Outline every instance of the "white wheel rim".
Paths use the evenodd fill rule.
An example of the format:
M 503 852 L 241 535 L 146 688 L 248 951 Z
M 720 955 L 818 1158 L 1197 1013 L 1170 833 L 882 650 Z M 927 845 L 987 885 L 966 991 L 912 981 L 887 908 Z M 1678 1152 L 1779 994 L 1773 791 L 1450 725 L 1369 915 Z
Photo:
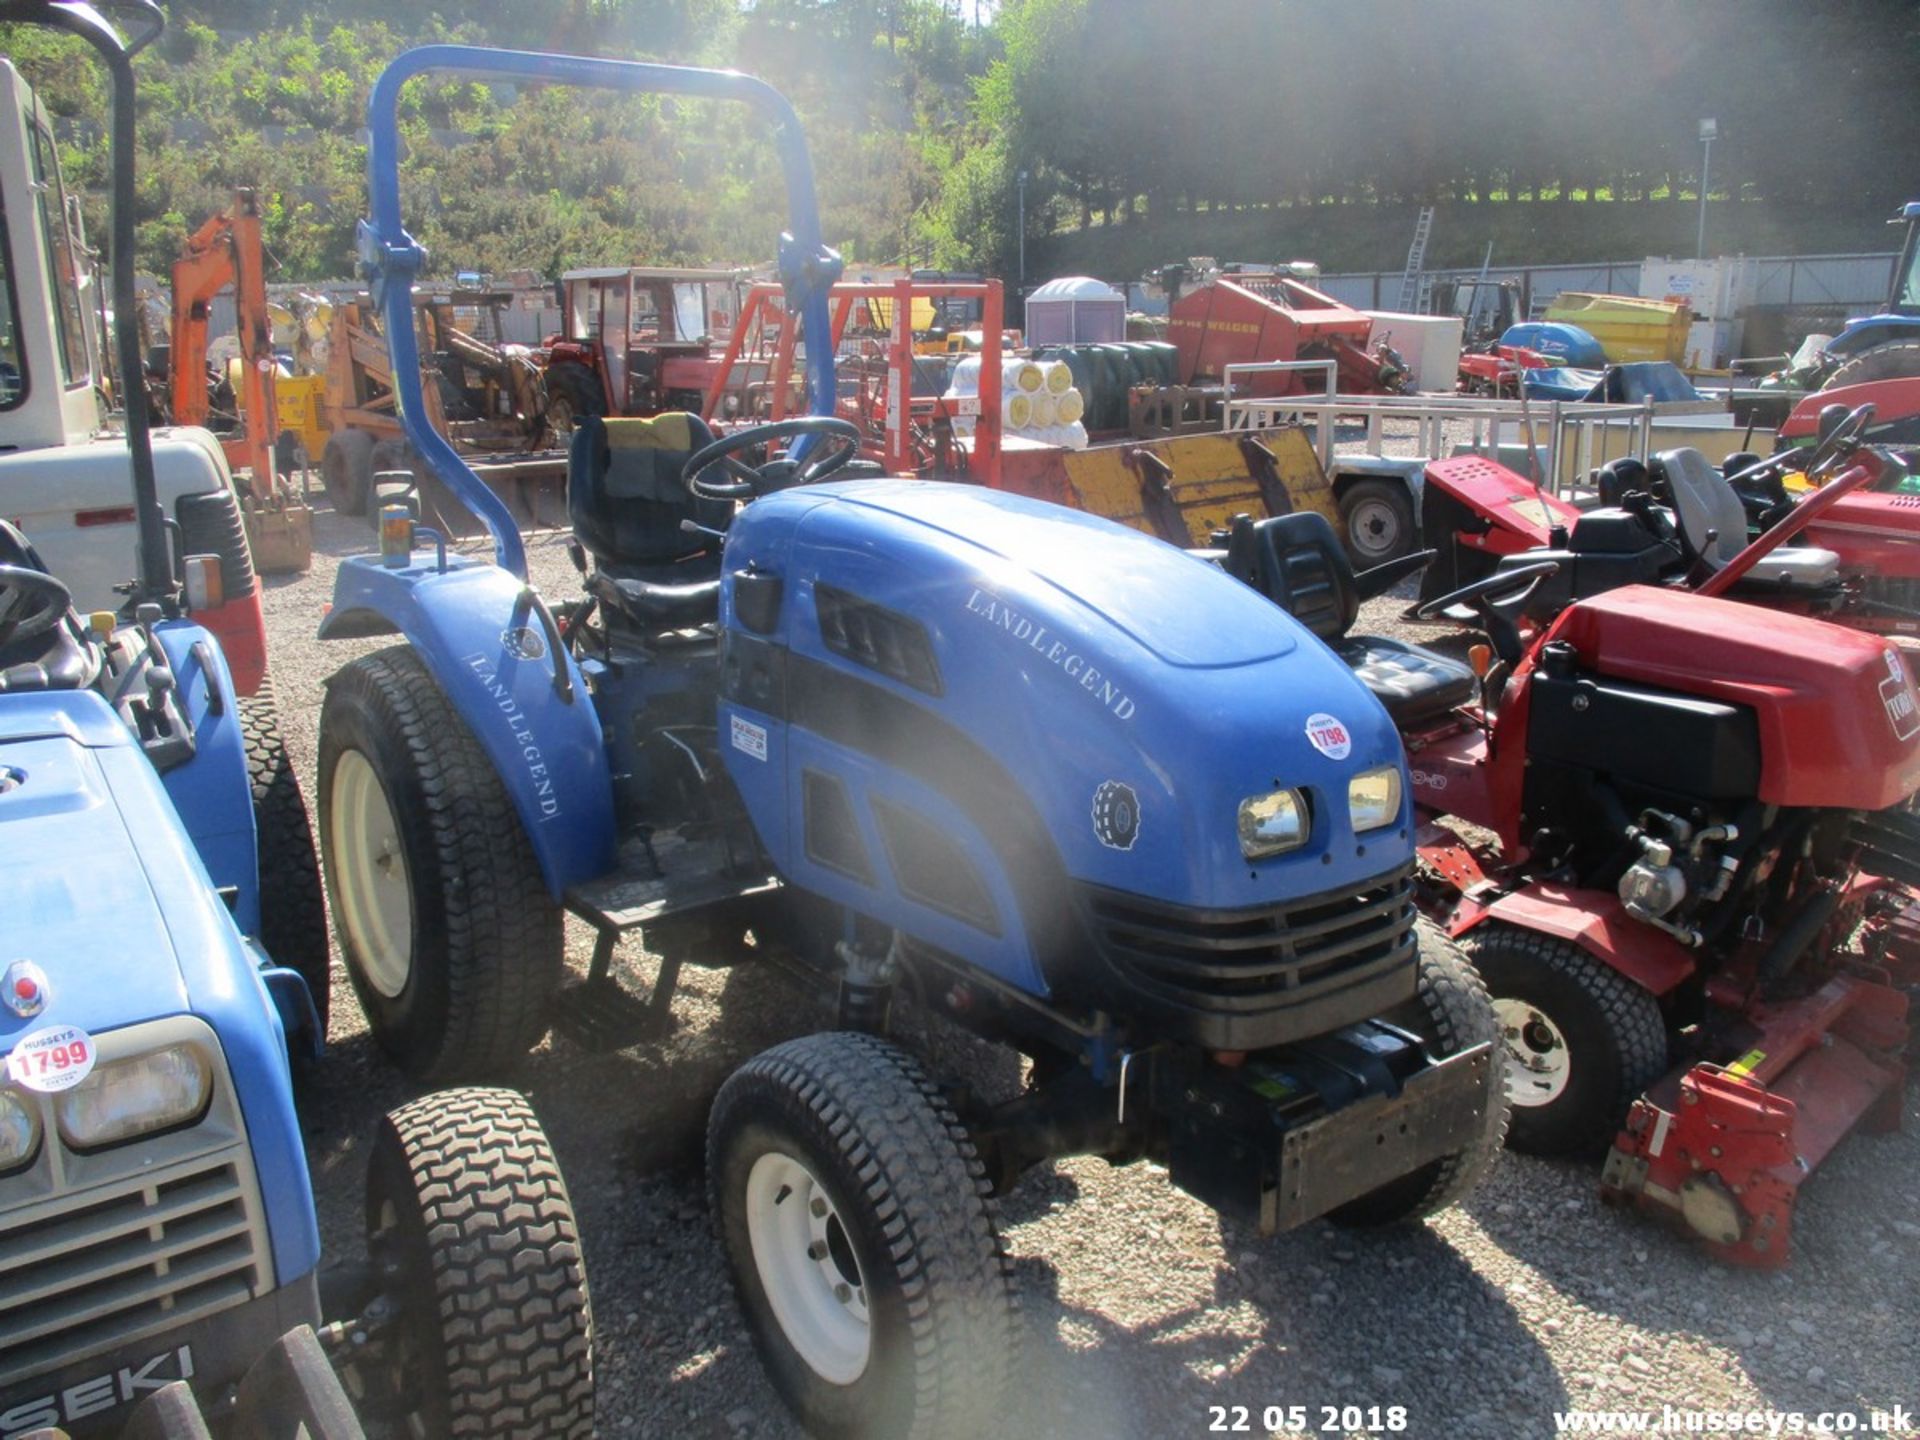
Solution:
M 1384 501 L 1369 498 L 1358 503 L 1352 511 L 1349 524 L 1355 548 L 1369 556 L 1385 554 L 1396 547 L 1400 539 L 1399 517 L 1392 506 Z
M 866 1288 L 845 1226 L 829 1193 L 803 1164 L 782 1152 L 768 1151 L 755 1160 L 746 1183 L 746 1217 L 754 1261 L 761 1285 L 783 1335 L 809 1367 L 830 1384 L 851 1385 L 865 1372 L 870 1359 L 871 1335 Z
M 1511 1104 L 1523 1108 L 1535 1108 L 1551 1104 L 1563 1094 L 1571 1076 L 1571 1059 L 1565 1036 L 1549 1015 L 1527 1002 L 1512 998 L 1495 999 L 1494 1009 L 1507 1049 L 1506 1081 Z
M 412 966 L 413 918 L 409 876 L 394 814 L 374 767 L 360 751 L 348 748 L 340 754 L 332 776 L 330 818 L 334 880 L 348 951 L 373 989 L 388 1000 L 399 996 L 409 982 Z

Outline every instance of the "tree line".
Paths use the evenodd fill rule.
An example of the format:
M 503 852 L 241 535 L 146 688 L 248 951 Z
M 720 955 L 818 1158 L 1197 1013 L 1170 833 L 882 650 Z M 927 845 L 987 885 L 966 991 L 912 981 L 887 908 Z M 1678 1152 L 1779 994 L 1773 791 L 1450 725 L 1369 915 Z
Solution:
M 364 101 L 382 65 L 404 46 L 434 39 L 733 66 L 764 76 L 796 101 L 813 146 L 827 232 L 857 267 L 900 260 L 1012 274 L 1023 201 L 1028 238 L 1143 223 L 1168 234 L 1221 215 L 1439 203 L 1497 206 L 1644 205 L 1699 193 L 1702 119 L 1716 120 L 1710 184 L 1716 202 L 1875 218 L 1920 193 L 1920 4 L 1913 0 L 1185 0 L 560 0 L 542 7 L 504 0 L 405 9 L 373 0 L 338 0 L 322 19 L 290 0 L 180 0 L 142 74 L 140 262 L 162 272 L 186 233 L 244 183 L 264 192 L 277 279 L 330 279 L 350 270 L 354 221 L 364 208 Z M 711 104 L 419 81 L 403 102 L 409 221 L 442 270 L 558 269 L 577 264 L 754 262 L 770 258 L 784 199 L 767 136 L 754 117 Z M 104 189 L 104 98 L 90 62 L 67 38 L 12 28 L 0 40 L 60 118 L 68 169 L 96 197 Z

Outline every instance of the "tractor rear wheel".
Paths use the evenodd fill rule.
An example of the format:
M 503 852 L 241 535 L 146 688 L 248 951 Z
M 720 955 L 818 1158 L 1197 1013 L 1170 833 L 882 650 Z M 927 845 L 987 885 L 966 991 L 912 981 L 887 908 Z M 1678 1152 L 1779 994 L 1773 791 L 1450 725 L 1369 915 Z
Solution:
M 606 414 L 607 406 L 603 387 L 598 376 L 585 365 L 569 361 L 551 366 L 545 373 L 546 400 L 544 418 L 549 433 L 560 447 L 569 445 L 573 431 L 583 418 Z
M 265 680 L 256 695 L 238 700 L 247 756 L 257 840 L 261 943 L 275 963 L 295 971 L 306 983 L 319 1020 L 319 1040 L 325 1040 L 330 1014 L 331 952 L 320 872 L 307 806 L 283 742 L 270 680 Z
M 810 1432 L 822 1435 L 960 1440 L 991 1432 L 1001 1415 L 1017 1344 L 1010 1278 L 983 1167 L 963 1125 L 916 1061 L 873 1035 L 842 1032 L 803 1037 L 768 1050 L 737 1071 L 720 1090 L 709 1120 L 707 1162 L 715 1217 L 750 1333 L 774 1386 Z
M 428 1095 L 385 1115 L 376 1132 L 367 1177 L 366 1219 L 371 1259 L 397 1292 L 397 1312 L 384 1348 L 390 1374 L 364 1379 L 393 1389 L 410 1433 L 432 1436 L 588 1438 L 594 1433 L 593 1321 L 582 1249 L 568 1189 L 538 1118 L 522 1096 L 509 1090 L 467 1088 Z
M 1383 1018 L 1423 1037 L 1442 1059 L 1484 1042 L 1493 1046 L 1496 1068 L 1504 1060 L 1494 1009 L 1484 984 L 1458 945 L 1433 923 L 1422 918 L 1416 925 L 1418 952 L 1418 991 L 1413 1001 Z M 1488 1102 L 1471 1144 L 1335 1210 L 1329 1217 L 1337 1225 L 1374 1226 L 1420 1219 L 1462 1201 L 1482 1183 L 1496 1161 L 1506 1136 L 1509 1108 L 1499 1068 L 1494 1069 Z
M 1544 1155 L 1591 1155 L 1603 1151 L 1615 1137 L 1633 1101 L 1668 1068 L 1666 1026 L 1656 997 L 1632 980 L 1565 940 L 1493 921 L 1470 935 L 1467 948 L 1489 991 L 1507 1049 L 1507 1087 L 1513 1108 L 1508 1143 L 1521 1152 Z
M 374 440 L 365 431 L 343 430 L 330 435 L 323 450 L 320 467 L 323 484 L 330 503 L 337 514 L 355 516 L 366 514 L 372 487 Z
M 417 654 L 403 644 L 357 659 L 330 679 L 320 721 L 319 768 L 321 842 L 329 896 L 349 974 L 377 1041 L 409 1073 L 427 1080 L 496 1072 L 516 1061 L 545 1035 L 549 1002 L 562 974 L 562 922 L 513 803 L 487 755 Z
M 1342 492 L 1338 501 L 1345 546 L 1356 569 L 1365 570 L 1400 558 L 1412 552 L 1417 540 L 1412 502 L 1404 485 L 1378 478 L 1357 481 Z
M 1920 342 L 1909 341 L 1879 345 L 1859 353 L 1843 363 L 1831 374 L 1821 388 L 1827 390 L 1876 381 L 1914 377 L 1920 377 Z

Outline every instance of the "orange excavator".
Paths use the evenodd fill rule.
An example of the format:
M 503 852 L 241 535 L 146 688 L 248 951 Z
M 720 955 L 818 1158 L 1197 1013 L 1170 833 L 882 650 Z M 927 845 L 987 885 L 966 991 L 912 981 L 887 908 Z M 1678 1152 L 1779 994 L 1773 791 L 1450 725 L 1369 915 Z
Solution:
M 230 284 L 234 289 L 240 356 L 238 395 L 245 417 L 242 427 L 220 438 L 229 464 L 237 474 L 244 465 L 248 478 L 240 488 L 241 508 L 256 569 L 264 573 L 302 572 L 310 567 L 312 511 L 274 471 L 274 453 L 278 427 L 259 200 L 255 191 L 241 187 L 229 209 L 210 218 L 188 238 L 174 267 L 171 348 L 171 410 L 176 424 L 205 425 L 209 417 L 207 370 L 209 316 L 212 299 Z

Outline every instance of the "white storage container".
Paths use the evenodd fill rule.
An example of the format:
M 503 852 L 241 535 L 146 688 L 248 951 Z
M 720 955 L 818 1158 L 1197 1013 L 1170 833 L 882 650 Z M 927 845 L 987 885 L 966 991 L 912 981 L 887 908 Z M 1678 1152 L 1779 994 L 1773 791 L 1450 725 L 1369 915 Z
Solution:
M 1407 361 L 1416 387 L 1422 392 L 1451 392 L 1456 388 L 1464 322 L 1461 317 L 1367 311 L 1373 323 L 1369 338 L 1369 349 L 1385 341 Z

